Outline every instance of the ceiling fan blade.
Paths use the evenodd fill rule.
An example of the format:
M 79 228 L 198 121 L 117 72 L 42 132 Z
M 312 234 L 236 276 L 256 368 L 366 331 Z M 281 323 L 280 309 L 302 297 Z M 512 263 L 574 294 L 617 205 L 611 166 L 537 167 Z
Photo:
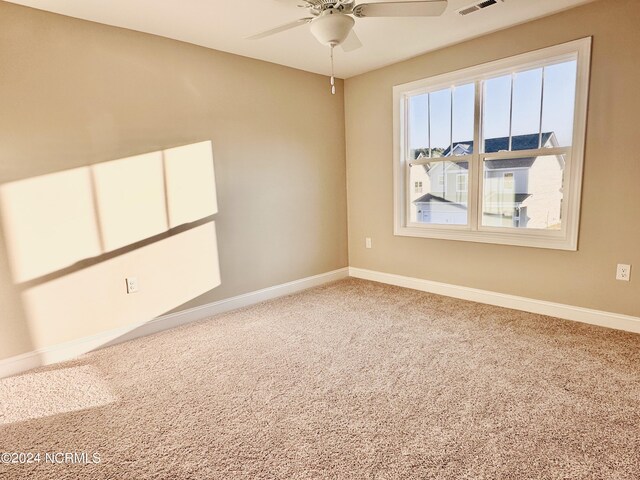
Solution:
M 304 18 L 291 22 L 255 35 L 246 38 L 252 40 L 256 40 L 264 38 L 268 36 L 282 32 L 310 22 L 313 20 L 313 17 L 307 17 L 309 18 Z
M 446 0 L 437 0 L 433 1 L 413 1 L 393 2 L 367 3 L 356 5 L 353 10 L 353 14 L 357 17 L 403 17 L 426 16 L 439 16 L 446 10 L 448 3 Z
M 352 29 L 347 37 L 344 42 L 340 45 L 344 52 L 350 52 L 359 48 L 363 46 L 359 38 L 354 30 Z

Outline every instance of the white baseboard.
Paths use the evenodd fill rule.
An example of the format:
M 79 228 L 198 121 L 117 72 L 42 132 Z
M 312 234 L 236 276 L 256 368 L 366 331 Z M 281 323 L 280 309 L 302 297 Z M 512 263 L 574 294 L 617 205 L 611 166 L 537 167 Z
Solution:
M 5 359 L 0 361 L 0 378 L 18 374 L 37 367 L 69 360 L 99 348 L 113 345 L 173 328 L 195 321 L 207 318 L 214 315 L 293 293 L 330 282 L 348 277 L 348 267 L 340 269 L 247 293 L 201 306 L 161 316 L 147 322 L 130 325 L 91 336 L 40 349 Z
M 640 334 L 640 318 L 636 317 L 499 293 L 358 268 L 350 267 L 336 270 L 248 293 L 179 312 L 165 315 L 144 323 L 130 325 L 91 336 L 37 350 L 5 359 L 0 361 L 0 378 L 18 374 L 37 367 L 69 360 L 102 347 L 113 345 L 173 328 L 218 314 L 290 294 L 349 276 L 466 300 L 566 319 Z
M 632 316 L 596 310 L 516 296 L 472 288 L 459 286 L 404 276 L 351 267 L 348 274 L 352 277 L 364 279 L 378 282 L 481 303 L 534 313 L 636 333 L 640 333 L 640 318 Z

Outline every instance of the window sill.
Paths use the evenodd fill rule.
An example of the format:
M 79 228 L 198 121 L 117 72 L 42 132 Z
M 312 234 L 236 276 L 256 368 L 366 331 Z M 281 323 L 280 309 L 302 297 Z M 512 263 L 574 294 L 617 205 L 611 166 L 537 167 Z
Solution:
M 394 236 L 401 236 L 472 242 L 549 249 L 572 251 L 577 251 L 577 235 L 575 239 L 569 235 L 565 235 L 561 232 L 554 232 L 541 230 L 510 232 L 482 231 L 472 231 L 465 227 L 415 226 L 397 226 L 394 231 Z

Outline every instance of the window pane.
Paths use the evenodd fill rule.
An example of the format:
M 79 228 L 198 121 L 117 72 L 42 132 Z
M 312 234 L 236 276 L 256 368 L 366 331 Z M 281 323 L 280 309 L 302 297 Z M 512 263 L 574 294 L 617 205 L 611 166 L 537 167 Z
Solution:
M 441 162 L 434 162 L 424 165 L 415 165 L 410 167 L 410 221 L 418 223 L 448 225 L 467 225 L 468 195 L 466 188 L 461 188 L 468 185 L 468 162 L 461 162 L 457 163 L 446 161 Z
M 472 154 L 473 150 L 474 130 L 475 92 L 475 84 L 468 84 L 457 87 L 453 90 L 453 155 L 465 155 Z
M 483 226 L 535 229 L 561 230 L 562 189 L 565 160 L 564 155 L 492 160 L 484 161 L 483 212 Z
M 484 148 L 484 152 L 497 152 L 503 150 L 508 150 L 510 121 L 511 89 L 511 75 L 508 75 L 488 80 L 484 82 L 483 128 Z
M 541 111 L 542 83 L 542 68 L 518 73 L 514 77 L 513 106 L 512 135 L 512 146 L 511 150 L 522 150 L 535 149 L 539 148 L 540 115 Z
M 416 159 L 422 155 L 424 157 L 428 156 L 429 143 L 428 116 L 429 111 L 428 106 L 428 94 L 410 96 L 408 102 L 409 152 L 410 156 L 409 160 Z
M 450 150 L 451 140 L 451 89 L 447 89 L 431 93 L 429 97 L 430 107 L 430 120 L 432 157 L 444 157 L 445 151 Z
M 576 88 L 577 62 L 571 61 L 544 68 L 544 94 L 542 120 L 543 140 L 543 146 L 571 146 L 572 142 L 574 111 Z M 557 140 L 557 145 L 552 144 Z

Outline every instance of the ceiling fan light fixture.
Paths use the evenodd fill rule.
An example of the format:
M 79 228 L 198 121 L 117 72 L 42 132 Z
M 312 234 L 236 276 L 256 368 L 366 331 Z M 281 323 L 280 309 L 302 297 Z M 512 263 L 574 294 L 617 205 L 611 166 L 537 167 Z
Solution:
M 339 13 L 331 13 L 327 12 L 312 20 L 310 27 L 311 32 L 318 41 L 323 44 L 333 46 L 340 45 L 347 37 L 351 31 L 355 23 L 354 19 L 347 15 Z

